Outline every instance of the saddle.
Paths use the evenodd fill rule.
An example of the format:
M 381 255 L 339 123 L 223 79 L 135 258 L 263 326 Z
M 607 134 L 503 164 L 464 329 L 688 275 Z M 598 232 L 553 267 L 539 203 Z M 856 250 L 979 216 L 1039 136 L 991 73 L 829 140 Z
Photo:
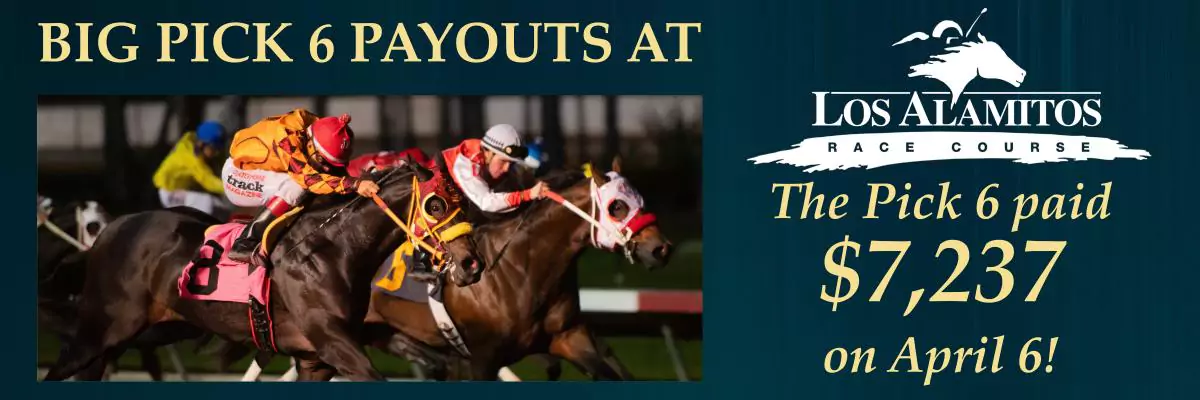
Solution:
M 297 206 L 280 216 L 270 223 L 264 231 L 261 243 L 260 243 L 253 259 L 256 264 L 265 266 L 269 264 L 267 256 L 295 221 L 294 217 L 300 213 L 304 208 L 303 206 Z
M 258 252 L 249 264 L 230 260 L 225 252 L 248 226 L 240 222 L 231 222 L 210 227 L 205 231 L 203 245 L 189 264 L 184 267 L 177 283 L 180 299 L 203 301 L 220 301 L 247 304 L 250 321 L 249 330 L 257 348 L 264 351 L 276 352 L 270 309 L 270 294 L 269 261 Z M 265 249 L 273 248 L 282 236 L 282 231 L 289 227 L 301 207 L 297 207 L 272 222 L 265 230 L 261 247 Z

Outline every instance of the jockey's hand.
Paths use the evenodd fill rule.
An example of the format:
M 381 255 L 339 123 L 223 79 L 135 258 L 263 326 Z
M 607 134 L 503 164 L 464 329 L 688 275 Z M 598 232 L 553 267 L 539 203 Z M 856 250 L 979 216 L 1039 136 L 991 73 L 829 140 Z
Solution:
M 544 198 L 546 193 L 548 189 L 546 184 L 544 181 L 540 181 L 530 189 L 530 199 L 534 200 Z
M 375 182 L 367 180 L 363 180 L 358 183 L 357 188 L 357 193 L 364 197 L 371 197 L 376 194 L 379 190 L 379 186 Z

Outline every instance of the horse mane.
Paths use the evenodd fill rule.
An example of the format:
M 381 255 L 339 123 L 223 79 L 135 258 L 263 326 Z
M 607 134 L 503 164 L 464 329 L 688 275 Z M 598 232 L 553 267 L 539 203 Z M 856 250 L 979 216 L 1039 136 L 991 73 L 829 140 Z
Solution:
M 917 69 L 922 69 L 940 65 L 943 64 L 949 64 L 957 62 L 964 58 L 969 57 L 972 49 L 981 43 L 970 41 L 964 41 L 956 45 L 943 48 L 944 53 L 938 53 L 929 56 L 924 63 L 911 66 L 914 72 L 922 73 Z

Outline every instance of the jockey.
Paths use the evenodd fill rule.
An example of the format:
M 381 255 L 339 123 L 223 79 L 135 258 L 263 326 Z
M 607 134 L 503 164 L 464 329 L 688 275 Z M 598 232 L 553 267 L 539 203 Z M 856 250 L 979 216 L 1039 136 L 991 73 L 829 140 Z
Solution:
M 470 201 L 485 212 L 502 213 L 514 210 L 522 203 L 543 198 L 546 190 L 546 184 L 540 181 L 531 188 L 517 192 L 499 193 L 492 191 L 490 182 L 497 182 L 506 175 L 512 163 L 522 163 L 528 152 L 515 128 L 505 123 L 490 128 L 482 139 L 467 139 L 457 146 L 442 151 L 441 155 L 455 183 Z
M 527 156 L 521 161 L 525 166 L 535 171 L 539 169 L 543 160 L 547 157 L 546 156 L 541 147 L 540 138 L 539 139 L 525 146 L 527 150 Z
M 265 206 L 235 242 L 229 253 L 229 259 L 248 263 L 268 224 L 305 200 L 311 194 L 345 194 L 355 192 L 364 197 L 369 197 L 377 193 L 379 186 L 368 179 L 346 176 L 346 161 L 352 153 L 353 132 L 349 126 L 350 116 L 345 114 L 338 117 L 319 117 L 304 109 L 295 109 L 289 113 L 268 117 L 236 133 L 223 172 L 227 197 L 235 204 L 244 207 Z
M 224 144 L 225 130 L 221 124 L 213 121 L 206 121 L 199 125 L 194 132 L 185 133 L 159 167 L 153 176 L 153 183 L 159 191 L 160 200 L 164 207 L 186 206 L 194 208 L 211 215 L 215 206 L 224 206 L 218 195 L 222 195 L 224 191 L 222 180 L 216 176 L 208 164 L 208 160 L 217 156 Z

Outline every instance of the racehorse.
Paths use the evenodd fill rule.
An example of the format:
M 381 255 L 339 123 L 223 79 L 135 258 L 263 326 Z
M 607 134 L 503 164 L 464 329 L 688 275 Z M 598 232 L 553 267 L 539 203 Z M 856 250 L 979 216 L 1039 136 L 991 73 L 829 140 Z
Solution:
M 443 303 L 466 348 L 461 350 L 444 337 L 427 304 L 377 292 L 372 295 L 371 311 L 367 317 L 367 343 L 396 355 L 422 359 L 433 365 L 435 379 L 495 380 L 499 370 L 528 356 L 542 357 L 546 353 L 570 362 L 596 379 L 632 379 L 630 375 L 605 346 L 599 346 L 595 337 L 580 317 L 577 259 L 584 248 L 593 242 L 596 226 L 552 200 L 544 200 L 488 223 L 477 224 L 473 235 L 481 255 L 487 263 L 482 279 L 473 285 L 441 288 Z M 566 201 L 583 210 L 592 209 L 591 219 L 601 220 L 599 209 L 593 210 L 594 201 L 607 208 L 607 217 L 620 221 L 636 214 L 650 216 L 641 210 L 641 204 L 630 204 L 625 199 L 606 196 L 610 179 L 621 178 L 611 183 L 633 190 L 620 175 L 620 162 L 614 159 L 613 174 L 601 175 L 572 170 L 545 176 L 546 183 Z M 668 263 L 671 252 L 670 244 L 651 218 L 648 223 L 630 233 L 622 247 L 631 262 L 638 260 L 651 270 Z
M 95 201 L 75 201 L 57 204 L 51 199 L 39 196 L 38 213 L 38 265 L 39 297 L 54 298 L 65 298 L 78 293 L 82 286 L 82 280 L 75 281 L 66 276 L 59 276 L 60 268 L 69 269 L 80 265 L 84 253 L 94 242 L 99 234 L 108 224 L 109 216 L 104 208 Z
M 910 66 L 908 77 L 925 77 L 940 81 L 947 86 L 952 97 L 951 106 L 955 105 L 968 84 L 976 78 L 999 80 L 1006 82 L 1015 87 L 1020 87 L 1026 75 L 1026 71 L 1016 64 L 1006 53 L 998 43 L 990 41 L 981 33 L 976 32 L 977 41 L 970 40 L 972 29 L 988 9 L 984 8 L 964 34 L 960 26 L 952 20 L 944 20 L 934 27 L 932 38 L 940 38 L 946 35 L 945 42 L 947 46 L 954 38 L 960 41 L 959 45 L 944 48 L 940 54 L 931 55 L 925 63 Z M 932 36 L 923 32 L 915 32 L 891 45 L 895 46 L 919 40 L 924 41 Z M 947 34 L 950 30 L 955 31 L 957 35 Z
M 86 251 L 95 241 L 100 233 L 109 224 L 110 216 L 105 208 L 95 201 L 75 201 L 58 204 L 52 199 L 39 197 L 39 221 L 46 221 L 39 224 L 38 249 L 39 264 L 38 305 L 39 327 L 57 335 L 62 343 L 69 342 L 73 336 L 78 310 L 77 297 L 81 294 L 86 274 Z M 141 354 L 141 365 L 154 381 L 163 381 L 163 372 L 160 359 L 156 351 L 158 332 L 151 328 L 130 345 Z M 169 348 L 177 371 L 183 373 L 182 366 L 173 347 Z M 112 363 L 110 371 L 116 371 L 116 364 Z
M 300 380 L 329 380 L 335 372 L 352 380 L 383 380 L 356 341 L 369 303 L 370 280 L 377 266 L 408 236 L 394 225 L 395 216 L 389 209 L 408 209 L 419 181 L 424 182 L 431 173 L 411 166 L 405 170 L 390 170 L 377 180 L 381 188 L 373 204 L 354 195 L 325 195 L 314 200 L 285 229 L 270 254 L 255 261 L 270 266 L 271 350 L 300 358 Z M 168 329 L 161 339 L 165 344 L 193 335 L 196 327 L 237 343 L 249 344 L 255 338 L 247 327 L 252 322 L 245 303 L 181 300 L 178 288 L 180 275 L 204 243 L 207 229 L 221 221 L 191 208 L 181 207 L 131 214 L 116 219 L 100 236 L 88 254 L 88 275 L 81 298 L 78 334 L 64 349 L 44 380 L 62 380 L 81 372 L 82 379 L 98 379 L 105 363 L 118 357 L 134 337 L 152 326 L 179 327 L 178 331 Z M 473 243 L 465 235 L 434 237 L 435 257 L 444 261 L 455 284 L 468 285 L 478 278 L 483 263 L 476 261 Z M 470 230 L 450 198 L 423 202 L 426 213 L 449 222 L 441 225 L 440 233 Z

